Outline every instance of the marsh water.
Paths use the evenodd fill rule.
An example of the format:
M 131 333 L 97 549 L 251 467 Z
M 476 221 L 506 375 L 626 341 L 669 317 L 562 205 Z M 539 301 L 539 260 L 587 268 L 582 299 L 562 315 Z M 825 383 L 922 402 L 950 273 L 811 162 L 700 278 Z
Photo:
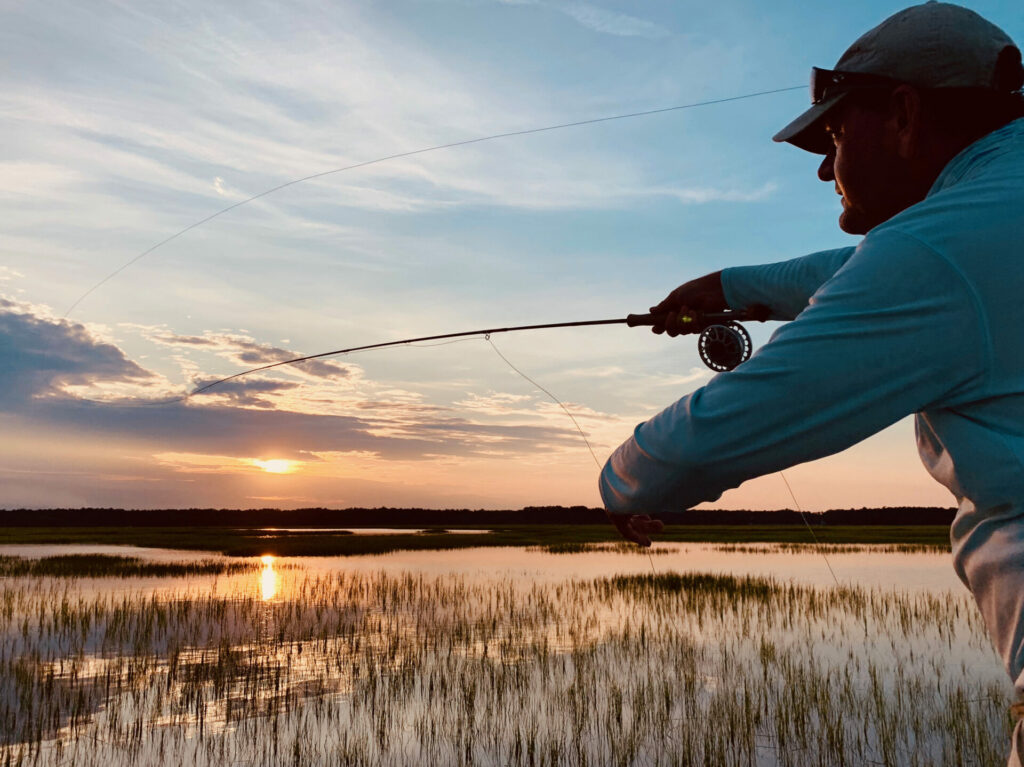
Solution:
M 252 559 L 248 571 L 217 575 L 148 578 L 10 577 L 0 579 L 0 763 L 97 765 L 276 764 L 720 764 L 724 765 L 999 764 L 1008 749 L 1012 688 L 989 643 L 969 595 L 953 574 L 948 554 L 860 546 L 821 551 L 770 545 L 661 544 L 650 555 L 627 548 L 562 554 L 513 547 L 404 552 L 376 556 Z M 221 559 L 204 552 L 93 545 L 0 547 L 0 557 L 98 553 L 169 562 Z

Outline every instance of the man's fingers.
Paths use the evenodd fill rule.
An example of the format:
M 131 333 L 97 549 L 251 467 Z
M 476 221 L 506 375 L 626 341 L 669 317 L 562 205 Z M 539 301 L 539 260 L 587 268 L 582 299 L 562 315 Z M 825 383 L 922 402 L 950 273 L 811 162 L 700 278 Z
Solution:
M 646 515 L 636 515 L 614 514 L 609 513 L 608 516 L 619 532 L 625 539 L 646 547 L 651 546 L 650 534 L 661 532 L 665 525 L 659 520 L 655 520 Z
M 632 518 L 632 525 L 634 529 L 645 534 L 654 534 L 662 532 L 664 525 L 661 520 L 653 519 L 645 515 L 643 516 L 637 516 Z
M 629 540 L 643 547 L 651 547 L 651 540 L 647 535 L 641 532 L 631 523 L 628 526 L 629 534 L 624 536 Z
M 649 535 L 658 533 L 662 531 L 664 527 L 663 523 L 659 520 L 653 519 L 646 515 L 638 515 L 629 518 L 630 529 L 637 535 L 637 542 L 644 546 L 651 546 Z
M 614 514 L 607 512 L 607 516 L 623 538 L 638 543 L 642 544 L 637 535 L 632 528 L 630 523 L 631 515 Z
M 686 307 L 681 307 L 679 312 L 672 311 L 667 314 L 665 320 L 665 326 L 667 334 L 671 337 L 677 337 L 680 333 L 680 324 L 679 319 L 680 315 L 686 311 Z

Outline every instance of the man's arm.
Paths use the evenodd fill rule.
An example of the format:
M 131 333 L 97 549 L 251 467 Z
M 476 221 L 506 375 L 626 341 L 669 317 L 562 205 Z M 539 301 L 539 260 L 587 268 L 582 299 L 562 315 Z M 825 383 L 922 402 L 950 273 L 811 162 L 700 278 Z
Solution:
M 689 311 L 712 312 L 733 309 L 741 310 L 756 305 L 768 306 L 771 312 L 769 320 L 792 320 L 806 307 L 812 295 L 841 268 L 854 252 L 853 246 L 815 253 L 787 261 L 757 266 L 735 267 L 712 273 L 680 285 L 658 304 L 649 309 L 652 313 L 665 315 L 665 321 L 653 327 L 653 332 L 675 336 L 681 332 L 678 316 Z M 695 324 L 690 332 L 695 332 L 701 328 Z
M 769 320 L 793 320 L 807 307 L 815 293 L 840 270 L 857 250 L 853 246 L 814 253 L 782 262 L 755 266 L 735 267 L 723 270 L 721 279 L 724 298 L 731 309 L 742 309 L 757 304 L 768 306 L 772 313 Z
M 938 403 L 949 404 L 980 386 L 987 340 L 970 289 L 956 270 L 939 255 L 906 235 L 889 232 L 866 238 L 840 270 L 817 291 L 797 321 L 786 324 L 752 358 L 733 371 L 719 376 L 635 429 L 634 436 L 616 450 L 602 472 L 600 488 L 607 510 L 618 515 L 681 509 L 712 500 L 746 480 L 842 450 L 908 415 Z

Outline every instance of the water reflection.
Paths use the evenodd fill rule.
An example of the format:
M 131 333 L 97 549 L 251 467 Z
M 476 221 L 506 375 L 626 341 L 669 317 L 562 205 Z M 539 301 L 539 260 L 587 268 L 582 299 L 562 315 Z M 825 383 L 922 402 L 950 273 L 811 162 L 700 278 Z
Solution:
M 889 580 L 901 580 L 903 569 L 948 568 L 948 555 L 837 554 L 838 573 L 873 585 L 838 588 L 815 584 L 821 556 L 775 552 L 733 552 L 692 545 L 656 558 L 656 576 L 646 557 L 607 553 L 557 555 L 513 549 L 397 553 L 388 556 L 314 559 L 263 557 L 254 571 L 228 577 L 180 580 L 172 593 L 164 581 L 140 580 L 124 595 L 122 584 L 11 578 L 0 587 L 0 761 L 117 766 L 172 763 L 168 753 L 184 754 L 199 767 L 227 764 L 279 764 L 285 752 L 295 764 L 524 763 L 533 747 L 558 764 L 642 764 L 644 754 L 657 754 L 660 763 L 782 765 L 809 764 L 995 764 L 1005 759 L 1010 689 L 969 596 L 962 588 L 877 586 L 868 570 L 885 569 Z M 792 573 L 796 582 L 746 581 L 729 573 L 758 567 Z M 682 576 L 688 566 L 728 574 Z
M 265 555 L 260 558 L 264 566 L 260 576 L 261 580 L 261 596 L 263 601 L 270 601 L 276 596 L 278 589 L 278 576 L 274 568 L 275 557 L 271 555 Z

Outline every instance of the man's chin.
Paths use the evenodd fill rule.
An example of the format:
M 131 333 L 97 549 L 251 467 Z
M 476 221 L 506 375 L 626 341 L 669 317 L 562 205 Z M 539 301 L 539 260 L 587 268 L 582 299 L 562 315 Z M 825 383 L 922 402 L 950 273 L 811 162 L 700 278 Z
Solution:
M 841 230 L 846 233 L 855 235 L 866 234 L 872 226 L 867 223 L 862 216 L 859 216 L 857 211 L 845 207 L 839 218 L 838 223 Z

